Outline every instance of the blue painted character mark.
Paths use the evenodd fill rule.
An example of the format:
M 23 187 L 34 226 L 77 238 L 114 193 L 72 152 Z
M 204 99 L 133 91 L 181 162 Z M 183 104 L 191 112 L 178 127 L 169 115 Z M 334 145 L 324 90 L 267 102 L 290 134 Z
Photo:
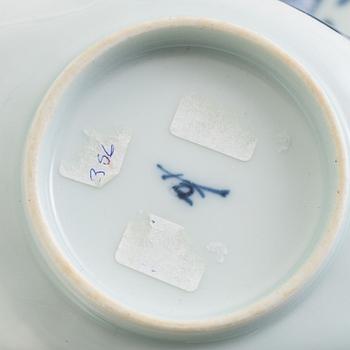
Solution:
M 172 173 L 164 168 L 161 164 L 157 164 L 157 166 L 164 174 L 160 177 L 164 180 L 171 179 L 171 178 L 175 179 L 180 182 L 172 187 L 178 198 L 184 201 L 191 206 L 193 206 L 193 201 L 190 197 L 195 194 L 195 192 L 199 194 L 202 198 L 205 198 L 205 192 L 209 192 L 215 194 L 225 197 L 230 193 L 230 190 L 224 190 L 216 189 L 200 185 L 188 180 L 183 178 L 184 174 L 180 173 Z

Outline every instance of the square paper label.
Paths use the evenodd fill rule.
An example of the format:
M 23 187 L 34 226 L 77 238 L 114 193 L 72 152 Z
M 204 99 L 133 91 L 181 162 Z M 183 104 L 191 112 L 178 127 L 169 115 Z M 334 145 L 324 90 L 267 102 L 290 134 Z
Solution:
M 61 175 L 75 181 L 96 187 L 102 187 L 120 172 L 126 153 L 128 145 L 131 139 L 131 131 L 124 129 L 114 131 L 109 135 L 102 135 L 93 130 L 84 132 L 86 136 L 85 143 L 80 152 L 74 155 L 73 159 L 62 161 L 59 170 Z

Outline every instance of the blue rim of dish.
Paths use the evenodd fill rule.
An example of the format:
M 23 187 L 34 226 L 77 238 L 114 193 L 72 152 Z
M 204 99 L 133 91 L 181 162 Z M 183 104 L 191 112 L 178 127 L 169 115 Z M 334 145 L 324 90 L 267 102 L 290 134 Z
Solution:
M 342 32 L 325 21 L 320 19 L 311 13 L 304 10 L 298 7 L 294 6 L 290 3 L 283 1 L 285 0 L 279 0 L 285 5 L 293 8 L 312 18 L 332 30 L 344 37 L 348 39 L 350 39 L 350 36 Z M 313 12 L 316 10 L 319 5 L 319 3 L 316 3 L 313 8 Z

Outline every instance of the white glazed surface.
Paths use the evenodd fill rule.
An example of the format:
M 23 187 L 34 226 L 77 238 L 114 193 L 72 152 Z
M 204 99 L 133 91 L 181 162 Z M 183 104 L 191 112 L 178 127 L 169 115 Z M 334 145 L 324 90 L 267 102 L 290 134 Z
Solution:
M 166 338 L 201 341 L 229 335 L 231 328 L 237 333 L 246 324 L 276 308 L 294 294 L 309 280 L 332 249 L 339 230 L 343 229 L 342 209 L 347 196 L 344 183 L 347 167 L 342 135 L 326 99 L 298 64 L 265 40 L 237 27 L 213 20 L 180 17 L 141 24 L 116 34 L 84 53 L 67 68 L 53 85 L 39 108 L 28 138 L 23 177 L 25 200 L 34 236 L 48 261 L 82 302 L 113 322 Z M 174 220 L 184 226 L 197 251 L 202 255 L 206 242 L 217 236 L 226 242 L 233 254 L 219 269 L 204 255 L 207 272 L 197 293 L 187 294 L 145 278 L 115 264 L 111 258 L 115 236 L 119 239 L 127 221 L 140 207 Z M 197 91 L 221 102 L 227 124 L 236 118 L 243 129 L 250 127 L 260 142 L 255 157 L 246 164 L 176 138 L 169 134 L 169 125 L 178 99 L 189 91 Z M 111 130 L 116 123 L 131 128 L 134 136 L 123 171 L 109 188 L 96 192 L 61 178 L 58 171 L 59 164 L 77 150 L 83 129 Z M 224 200 L 218 196 L 203 201 L 193 196 L 193 209 L 165 191 L 156 168 L 157 163 L 186 170 L 186 177 L 193 181 L 231 189 L 232 194 Z M 287 151 L 281 153 L 275 139 L 283 132 L 288 134 L 293 143 Z M 217 123 L 217 106 L 209 116 Z M 115 158 L 123 151 L 115 144 Z
M 87 348 L 107 347 L 119 343 L 123 347 L 127 343 L 130 349 L 143 347 L 155 349 L 157 344 L 150 341 L 139 340 L 135 336 L 132 341 L 127 335 L 117 335 L 108 329 L 99 326 L 85 316 L 80 314 L 55 292 L 47 283 L 46 279 L 38 275 L 34 265 L 31 269 L 30 255 L 20 242 L 23 237 L 20 232 L 27 229 L 12 215 L 7 210 L 14 207 L 19 194 L 14 183 L 14 187 L 2 188 L 5 194 L 12 194 L 13 201 L 10 205 L 3 203 L 3 220 L 8 224 L 5 234 L 7 238 L 3 251 L 2 259 L 5 259 L 2 267 L 13 271 L 12 277 L 10 274 L 4 275 L 3 295 L 12 295 L 3 298 L 5 312 L 8 316 L 9 321 L 0 326 L 9 327 L 16 325 L 17 333 L 5 328 L 1 335 L 5 348 L 48 348 L 74 348 L 83 346 Z M 339 346 L 347 345 L 348 337 L 346 330 L 347 315 L 341 312 L 342 307 L 341 301 L 346 299 L 347 287 L 341 278 L 342 273 L 346 274 L 346 270 L 349 265 L 344 258 L 341 268 L 324 280 L 340 279 L 333 282 L 327 293 L 327 285 L 323 284 L 323 288 L 317 288 L 310 298 L 304 304 L 304 310 L 298 309 L 278 323 L 249 338 L 244 338 L 237 341 L 229 342 L 213 345 L 213 348 L 233 348 L 235 345 L 240 348 L 253 349 L 258 344 L 270 348 L 274 345 L 288 347 L 318 345 L 318 348 L 328 348 L 335 344 L 330 343 L 337 338 Z M 33 83 L 33 79 L 28 79 L 19 89 L 18 93 L 22 98 L 23 105 L 19 106 L 9 98 L 3 102 L 3 107 L 9 116 L 0 122 L 7 122 L 6 128 L 10 132 L 2 138 L 4 144 L 14 144 L 12 150 L 20 154 L 20 140 L 16 141 L 9 137 L 15 133 L 25 136 L 25 124 L 20 129 L 18 124 L 14 125 L 8 122 L 13 118 L 14 110 L 18 116 L 26 117 L 27 126 L 37 103 L 40 99 L 40 94 L 47 88 L 47 81 L 53 78 L 67 60 L 79 51 L 74 46 L 64 62 L 58 63 L 55 72 L 51 71 L 52 67 L 40 67 L 41 71 L 49 70 L 46 77 L 41 79 L 41 86 L 36 93 L 29 93 L 28 87 Z M 296 18 L 312 32 L 312 27 L 318 34 L 320 30 L 325 39 L 334 39 L 333 44 L 344 53 L 344 58 L 337 58 L 337 69 L 332 68 L 332 75 L 337 74 L 343 61 L 345 67 L 345 55 L 349 55 L 347 47 L 342 42 L 341 38 L 333 37 L 333 33 L 323 32 L 323 28 L 301 17 L 295 13 L 290 14 Z M 346 92 L 324 71 L 322 77 L 327 80 L 328 85 L 332 90 L 337 89 L 337 97 L 346 96 Z M 237 2 L 237 11 L 241 22 L 249 25 L 249 16 L 242 16 L 246 11 L 240 10 Z M 47 54 L 48 59 L 50 51 L 42 47 L 40 52 L 31 53 L 33 62 L 42 54 Z M 321 310 L 328 310 L 329 317 L 322 319 L 314 316 Z M 14 171 L 17 167 L 12 157 L 9 163 L 13 170 L 7 174 L 15 177 Z M 304 51 L 303 61 L 308 61 L 308 65 L 315 70 L 316 65 L 311 64 L 307 59 L 307 50 Z M 213 13 L 213 8 L 205 7 L 201 10 L 201 14 Z M 25 74 L 25 66 L 20 66 L 18 80 Z M 263 11 L 259 4 L 252 1 L 256 5 L 254 12 L 257 16 L 259 11 Z M 315 339 L 312 331 L 318 328 L 322 328 L 322 332 L 317 331 L 319 338 Z M 287 336 L 292 330 L 301 336 L 292 338 Z M 160 6 L 157 15 L 164 15 L 168 12 Z M 344 100 L 338 102 L 340 110 L 346 108 Z M 273 20 L 265 30 L 266 34 L 271 33 L 268 29 L 273 27 Z M 275 11 L 285 11 L 281 5 L 276 5 Z M 88 40 L 80 42 L 81 48 L 90 42 Z M 275 40 L 283 41 L 283 37 L 276 34 Z M 328 304 L 322 302 L 322 294 L 328 300 Z M 265 28 L 263 22 L 259 22 L 261 31 Z M 34 35 L 39 28 L 35 27 L 31 29 Z M 305 326 L 305 319 L 310 319 L 310 324 Z M 111 30 L 107 28 L 100 35 L 105 34 Z M 328 293 L 334 296 L 330 302 Z M 345 246 L 340 251 L 345 255 Z M 55 46 L 60 53 L 62 47 Z M 22 273 L 24 264 L 27 272 Z M 294 51 L 285 43 L 287 49 Z M 16 314 L 12 313 L 14 309 L 18 310 Z M 70 320 L 74 326 L 68 326 Z M 96 33 L 90 38 L 97 38 Z M 9 306 L 12 299 L 13 308 Z M 14 226 L 19 230 L 15 233 Z M 175 349 L 176 345 L 168 346 Z M 26 71 L 28 75 L 32 68 Z M 342 259 L 342 254 L 336 260 Z M 57 317 L 51 317 L 54 312 Z M 337 313 L 337 318 L 331 317 Z M 278 339 L 273 334 L 279 334 Z M 159 348 L 165 348 L 162 343 Z M 116 29 L 115 22 L 112 30 Z M 17 237 L 19 241 L 12 241 Z M 301 330 L 300 323 L 304 324 Z M 188 9 L 188 14 L 193 13 Z M 55 308 L 51 305 L 58 304 Z M 105 14 L 109 11 L 105 8 Z M 52 36 L 55 32 L 49 32 Z M 11 33 L 6 33 L 11 37 Z M 26 256 L 28 260 L 23 260 Z M 328 309 L 328 305 L 333 307 Z M 328 328 L 328 324 L 333 326 Z M 312 334 L 307 334 L 307 330 Z M 84 22 L 84 18 L 80 20 Z

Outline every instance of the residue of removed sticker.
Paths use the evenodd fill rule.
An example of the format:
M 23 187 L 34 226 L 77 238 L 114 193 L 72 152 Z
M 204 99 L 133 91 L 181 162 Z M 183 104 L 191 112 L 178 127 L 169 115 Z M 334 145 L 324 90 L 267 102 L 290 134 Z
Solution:
M 126 154 L 128 145 L 131 139 L 131 131 L 128 129 L 119 129 L 107 134 L 102 134 L 94 130 L 84 131 L 85 137 L 84 145 L 81 150 L 72 155 L 72 158 L 61 162 L 59 170 L 60 174 L 65 177 L 75 181 L 95 187 L 102 187 L 120 173 L 121 168 Z
M 115 254 L 115 258 L 118 263 L 149 276 L 189 292 L 195 291 L 198 287 L 203 274 L 205 270 L 205 265 L 204 261 L 193 249 L 188 240 L 184 227 L 153 214 L 149 214 L 141 211 L 136 218 L 128 223 Z
M 251 159 L 255 150 L 257 142 L 257 138 L 249 131 L 242 128 L 238 119 L 230 113 L 225 112 L 218 106 L 203 97 L 195 95 L 191 95 L 182 98 L 178 106 L 174 117 L 170 126 L 170 132 L 174 135 L 178 137 L 216 151 L 242 161 L 247 161 Z
M 227 254 L 228 254 L 228 250 L 226 246 L 226 245 L 221 242 L 215 241 L 211 242 L 209 242 L 206 247 L 207 247 L 207 250 L 215 255 L 215 258 L 218 263 L 223 263 Z
M 276 135 L 275 140 L 276 145 L 277 149 L 278 152 L 281 153 L 288 151 L 291 145 L 291 137 L 285 132 L 281 132 Z

